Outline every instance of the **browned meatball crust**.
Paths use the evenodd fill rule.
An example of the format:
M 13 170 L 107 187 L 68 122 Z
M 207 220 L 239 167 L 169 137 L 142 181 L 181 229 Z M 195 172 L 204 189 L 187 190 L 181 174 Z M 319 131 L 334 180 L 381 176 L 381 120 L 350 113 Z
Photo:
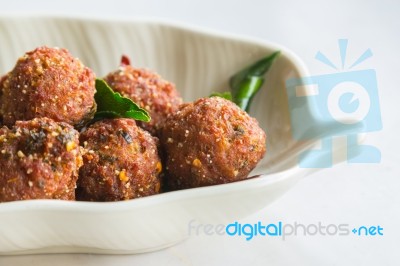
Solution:
M 78 200 L 95 201 L 112 201 L 125 200 L 142 197 L 158 193 L 160 189 L 160 174 L 162 166 L 158 155 L 157 148 L 158 140 L 147 132 L 137 126 L 134 120 L 120 118 L 122 119 L 111 119 L 99 121 L 89 127 L 88 129 L 81 133 L 80 140 L 82 145 L 84 145 L 86 152 L 83 156 L 84 163 L 79 172 L 79 177 L 76 194 Z
M 0 202 L 19 200 L 38 199 L 53 199 L 74 200 L 76 181 L 78 177 L 78 170 L 82 163 L 82 158 L 80 152 L 78 132 L 72 128 L 69 124 L 63 123 L 59 123 L 47 118 L 39 118 L 28 121 L 17 121 L 14 127 L 11 129 L 4 127 L 0 129 L 0 173 Z
M 2 87 L 2 101 L 1 112 L 3 116 L 4 125 L 11 126 L 18 120 L 29 120 L 38 117 L 48 117 L 59 122 L 65 122 L 79 127 L 87 120 L 93 116 L 95 109 L 94 95 L 95 91 L 95 77 L 93 72 L 88 68 L 83 65 L 79 59 L 75 58 L 65 49 L 40 47 L 32 51 L 28 52 L 18 60 L 13 70 L 7 74 Z
M 257 121 L 231 102 L 219 97 L 211 98 L 203 98 L 191 103 L 181 105 L 178 111 L 167 119 L 161 132 L 160 140 L 166 154 L 167 183 L 170 189 L 174 190 L 232 182 L 245 179 L 249 173 L 263 157 L 266 150 L 266 134 L 259 126 Z
M 7 75 L 2 75 L 4 76 L 0 77 L 0 125 L 3 125 L 3 117 L 1 108 L 2 102 L 2 97 L 3 85 L 7 77 Z
M 168 115 L 176 111 L 178 106 L 182 103 L 182 101 L 177 90 L 176 91 L 175 85 L 163 79 L 157 74 L 148 70 L 144 69 L 135 68 L 129 65 L 122 65 L 118 70 L 109 74 L 104 78 L 114 91 L 121 93 L 122 96 L 130 98 L 140 106 L 148 111 L 152 119 L 149 123 L 137 122 L 139 126 L 149 131 L 152 135 L 156 135 Z
M 7 77 L 7 75 L 4 75 L 0 77 L 0 88 L 4 87 L 3 86 L 3 84 L 5 80 Z

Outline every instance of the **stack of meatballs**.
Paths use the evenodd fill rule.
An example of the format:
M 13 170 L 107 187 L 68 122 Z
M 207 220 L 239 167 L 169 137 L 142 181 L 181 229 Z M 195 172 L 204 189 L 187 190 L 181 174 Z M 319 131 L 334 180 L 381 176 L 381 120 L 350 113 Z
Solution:
M 20 57 L 13 70 L 0 78 L 0 112 L 2 127 L 0 131 L 0 202 L 34 199 L 51 199 L 97 201 L 117 201 L 144 197 L 166 191 L 221 184 L 245 179 L 265 154 L 266 136 L 257 121 L 230 101 L 218 97 L 202 98 L 190 103 L 183 103 L 173 83 L 166 81 L 152 71 L 132 67 L 125 58 L 118 69 L 108 74 L 104 79 L 114 91 L 132 100 L 150 113 L 151 121 L 147 123 L 126 118 L 105 119 L 93 122 L 96 111 L 95 94 L 95 74 L 78 59 L 72 56 L 66 49 L 40 47 Z

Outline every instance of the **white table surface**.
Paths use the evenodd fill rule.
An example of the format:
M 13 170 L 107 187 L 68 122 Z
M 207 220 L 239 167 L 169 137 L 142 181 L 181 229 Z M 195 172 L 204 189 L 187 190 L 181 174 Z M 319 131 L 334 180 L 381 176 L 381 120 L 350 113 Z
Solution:
M 167 249 L 149 254 L 117 256 L 79 254 L 65 255 L 0 256 L 0 265 L 42 265 L 94 265 L 98 266 L 113 265 L 321 265 L 400 265 L 400 162 L 398 152 L 399 148 L 400 116 L 399 108 L 400 102 L 400 2 L 387 0 L 373 1 L 364 0 L 302 1 L 291 0 L 279 1 L 238 1 L 234 0 L 220 1 L 213 0 L 189 1 L 123 1 L 117 0 L 77 1 L 23 1 L 1 1 L 0 14 L 15 13 L 42 13 L 97 16 L 156 17 L 166 18 L 208 28 L 265 39 L 279 43 L 291 49 L 303 59 L 312 74 L 331 73 L 331 70 L 314 59 L 315 53 L 320 50 L 338 60 L 337 38 L 349 38 L 349 55 L 353 59 L 369 47 L 375 55 L 364 63 L 365 68 L 375 68 L 377 75 L 383 123 L 383 131 L 368 134 L 366 142 L 379 148 L 383 154 L 381 164 L 343 164 L 324 170 L 306 178 L 276 202 L 243 221 L 248 222 L 279 220 L 290 223 L 344 223 L 359 225 L 381 225 L 384 229 L 384 235 L 376 237 L 337 236 L 333 237 L 302 236 L 292 237 L 284 241 L 277 238 L 258 238 L 247 242 L 243 239 L 219 236 L 194 236 L 185 242 Z

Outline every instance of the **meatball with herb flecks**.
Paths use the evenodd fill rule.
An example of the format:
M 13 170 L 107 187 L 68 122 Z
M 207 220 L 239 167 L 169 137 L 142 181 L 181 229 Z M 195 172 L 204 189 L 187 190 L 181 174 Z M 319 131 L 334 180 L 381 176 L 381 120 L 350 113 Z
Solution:
M 135 68 L 129 65 L 129 59 L 123 56 L 121 65 L 119 69 L 107 75 L 104 79 L 114 91 L 121 93 L 123 97 L 128 97 L 138 104 L 142 108 L 146 109 L 149 113 L 152 119 L 149 123 L 137 122 L 138 125 L 148 131 L 153 135 L 157 135 L 158 131 L 169 114 L 173 113 L 182 102 L 178 92 L 175 87 L 175 85 L 163 79 L 157 74 L 145 69 Z
M 165 164 L 167 185 L 172 190 L 189 188 L 227 183 L 245 179 L 250 172 L 263 157 L 266 150 L 266 134 L 259 126 L 257 121 L 233 103 L 220 97 L 200 98 L 194 102 L 181 105 L 177 112 L 170 116 L 166 121 L 161 131 L 160 140 L 165 152 L 166 160 Z
M 114 201 L 125 200 L 142 197 L 159 193 L 160 187 L 160 175 L 162 168 L 157 149 L 158 139 L 152 136 L 146 131 L 136 126 L 135 120 L 121 118 L 119 119 L 109 119 L 99 121 L 88 127 L 85 131 L 81 133 L 80 140 L 86 151 L 83 157 L 84 163 L 79 172 L 79 178 L 77 186 L 76 194 L 77 200 L 94 201 Z
M 0 173 L 0 202 L 34 199 L 51 199 L 74 200 L 76 181 L 78 177 L 78 170 L 82 163 L 82 159 L 80 151 L 78 132 L 70 125 L 65 123 L 59 123 L 47 118 L 39 118 L 28 121 L 17 121 L 14 127 L 10 129 L 6 127 L 0 128 Z
M 1 112 L 3 116 L 3 123 L 8 126 L 12 126 L 17 120 L 28 120 L 39 117 L 47 117 L 59 122 L 65 122 L 78 127 L 82 126 L 93 117 L 96 105 L 94 101 L 95 85 L 95 75 L 91 70 L 83 65 L 80 60 L 74 57 L 65 49 L 44 47 L 40 47 L 32 51 L 28 52 L 18 60 L 13 70 L 7 74 L 3 82 Z

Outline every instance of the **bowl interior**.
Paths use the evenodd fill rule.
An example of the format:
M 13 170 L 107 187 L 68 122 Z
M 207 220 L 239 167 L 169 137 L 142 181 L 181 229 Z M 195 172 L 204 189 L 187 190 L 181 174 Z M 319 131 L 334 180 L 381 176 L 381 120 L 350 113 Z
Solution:
M 0 73 L 3 74 L 12 69 L 18 57 L 40 45 L 63 47 L 69 49 L 71 53 L 78 57 L 100 77 L 117 68 L 122 54 L 128 55 L 133 65 L 154 70 L 167 79 L 175 83 L 185 101 L 190 101 L 207 96 L 214 91 L 228 90 L 227 81 L 231 75 L 249 64 L 277 50 L 281 50 L 281 55 L 267 74 L 266 81 L 263 88 L 253 103 L 250 114 L 258 119 L 262 128 L 267 132 L 267 154 L 252 174 L 270 173 L 284 170 L 295 165 L 297 160 L 289 155 L 297 144 L 292 138 L 288 103 L 285 86 L 285 82 L 288 78 L 301 76 L 306 71 L 299 60 L 284 48 L 268 43 L 244 40 L 239 38 L 189 29 L 169 23 L 142 20 L 134 21 L 122 21 L 86 20 L 84 24 L 80 19 L 31 17 L 2 17 L 0 21 L 0 43 L 2 48 L 0 52 Z
M 250 114 L 256 117 L 267 134 L 267 154 L 252 174 L 276 173 L 276 174 L 234 183 L 172 192 L 129 201 L 113 203 L 99 203 L 46 200 L 3 203 L 0 209 L 0 253 L 7 254 L 51 253 L 56 252 L 89 252 L 119 254 L 145 252 L 168 246 L 188 237 L 188 224 L 191 220 L 221 223 L 239 219 L 261 209 L 287 191 L 306 172 L 295 169 L 297 153 L 304 148 L 304 143 L 297 142 L 292 139 L 289 109 L 285 85 L 287 79 L 307 75 L 306 70 L 301 62 L 289 51 L 278 45 L 195 29 L 169 22 L 149 20 L 106 20 L 94 19 L 14 16 L 0 18 L 0 75 L 10 71 L 18 58 L 26 52 L 42 45 L 64 47 L 68 49 L 101 77 L 119 66 L 120 55 L 125 54 L 129 56 L 133 65 L 153 69 L 167 79 L 174 82 L 186 101 L 208 96 L 211 92 L 227 90 L 229 76 L 251 63 L 277 50 L 281 50 L 281 55 L 267 75 L 264 87 L 253 103 Z M 118 227 L 109 226 L 118 220 Z

